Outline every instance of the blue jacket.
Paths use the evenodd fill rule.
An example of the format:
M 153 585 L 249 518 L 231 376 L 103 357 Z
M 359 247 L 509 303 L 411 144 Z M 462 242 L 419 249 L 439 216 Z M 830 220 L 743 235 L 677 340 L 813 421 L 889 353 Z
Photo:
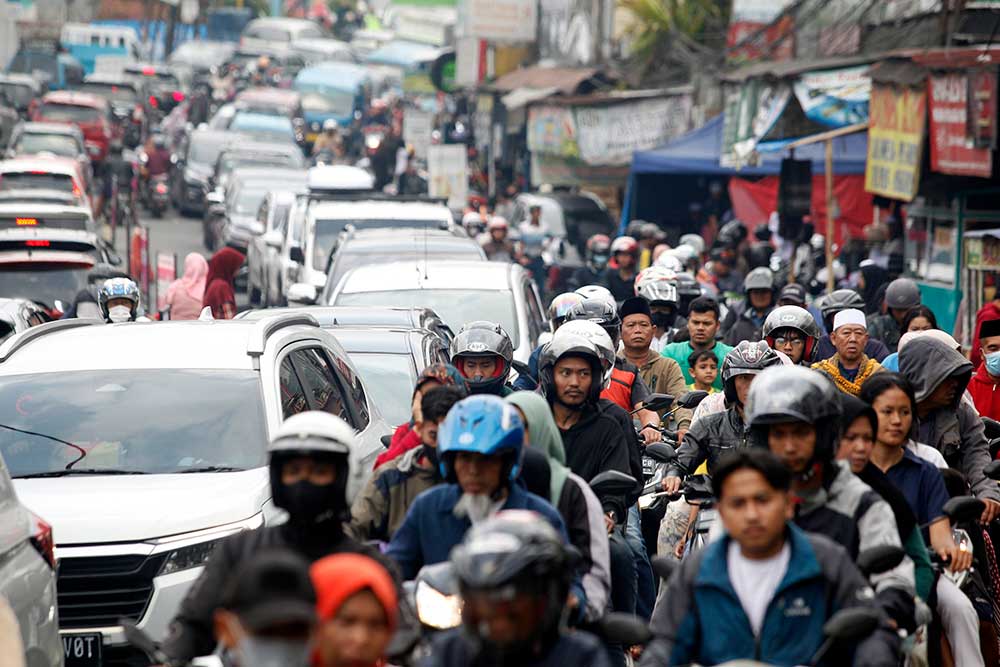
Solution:
M 544 346 L 540 345 L 530 353 L 528 364 L 531 374 L 527 377 L 520 374 L 513 384 L 514 391 L 534 391 L 538 385 L 538 364 L 541 351 Z
M 824 640 L 822 627 L 832 614 L 845 606 L 872 605 L 873 593 L 843 548 L 824 537 L 807 534 L 789 523 L 788 530 L 791 552 L 788 569 L 767 609 L 759 637 L 755 637 L 746 614 L 729 578 L 727 563 L 730 537 L 719 539 L 683 562 L 661 594 L 651 621 L 651 628 L 656 638 L 646 649 L 640 666 L 686 665 L 695 662 L 712 665 L 732 660 L 753 659 L 775 666 L 807 665 Z M 895 643 L 892 633 L 885 629 L 860 642 L 855 655 L 854 665 L 895 665 Z
M 461 497 L 461 488 L 456 484 L 444 484 L 424 492 L 415 499 L 402 524 L 393 537 L 385 554 L 398 564 L 405 580 L 413 580 L 423 566 L 434 564 L 448 560 L 451 550 L 461 542 L 471 523 L 467 518 L 456 517 L 452 511 Z M 568 541 L 566 530 L 562 519 L 557 510 L 544 499 L 526 491 L 518 484 L 512 484 L 507 500 L 502 509 L 526 509 L 539 513 L 557 529 L 564 541 Z

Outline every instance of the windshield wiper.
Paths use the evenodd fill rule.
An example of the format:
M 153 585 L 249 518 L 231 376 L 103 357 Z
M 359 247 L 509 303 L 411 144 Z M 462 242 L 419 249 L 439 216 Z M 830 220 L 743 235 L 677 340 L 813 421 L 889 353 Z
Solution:
M 219 472 L 242 472 L 246 470 L 244 468 L 229 466 L 204 466 L 202 467 L 188 468 L 174 472 L 173 474 L 204 473 Z
M 71 468 L 67 469 L 26 474 L 22 475 L 12 475 L 13 478 L 18 479 L 60 477 L 76 475 L 139 475 L 150 474 L 143 471 L 134 470 L 112 469 L 84 468 Z

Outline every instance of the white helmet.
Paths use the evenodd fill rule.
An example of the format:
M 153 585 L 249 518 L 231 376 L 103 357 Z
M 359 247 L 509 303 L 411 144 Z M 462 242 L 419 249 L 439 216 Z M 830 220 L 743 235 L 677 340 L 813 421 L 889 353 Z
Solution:
M 655 265 L 671 270 L 677 273 L 684 272 L 684 266 L 680 259 L 669 251 L 668 251 L 661 254 L 656 261 Z
M 606 389 L 610 382 L 616 356 L 616 351 L 613 343 L 608 333 L 598 323 L 587 320 L 571 320 L 562 325 L 553 336 L 553 340 L 561 340 L 569 336 L 578 336 L 589 340 L 598 350 L 600 354 L 604 371 L 602 378 L 602 389 Z
M 694 249 L 697 254 L 699 255 L 705 251 L 705 243 L 703 238 L 698 234 L 692 234 L 688 233 L 681 236 L 679 240 L 679 245 L 686 245 Z
M 339 129 L 339 126 L 336 120 L 332 119 L 327 119 L 322 123 L 322 128 L 323 132 L 335 131 Z
M 346 502 L 348 507 L 362 487 L 365 476 L 365 469 L 360 459 L 360 448 L 355 430 L 342 419 L 326 412 L 318 411 L 307 411 L 291 416 L 278 427 L 268 447 L 268 452 L 271 457 L 298 454 L 341 455 L 345 457 L 347 464 Z
M 585 285 L 574 291 L 587 299 L 598 299 L 609 302 L 617 307 L 615 299 L 612 293 L 606 287 L 599 285 Z
M 660 266 L 653 265 L 639 272 L 635 280 L 634 286 L 635 294 L 638 296 L 642 287 L 647 284 L 655 282 L 668 282 L 675 285 L 677 278 L 677 272 L 667 268 Z

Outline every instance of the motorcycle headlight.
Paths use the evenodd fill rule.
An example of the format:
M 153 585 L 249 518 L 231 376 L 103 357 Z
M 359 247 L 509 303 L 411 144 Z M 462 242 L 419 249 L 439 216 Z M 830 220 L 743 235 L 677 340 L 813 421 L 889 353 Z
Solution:
M 171 551 L 161 567 L 157 576 L 166 575 L 204 565 L 221 539 L 217 539 L 190 545 Z
M 372 150 L 376 150 L 379 146 L 382 140 L 381 135 L 375 134 L 371 134 L 365 137 L 365 144 L 368 149 Z
M 458 595 L 451 596 L 445 595 L 421 580 L 417 585 L 415 596 L 415 600 L 419 621 L 430 628 L 441 630 L 457 627 L 461 622 L 462 604 L 461 599 Z

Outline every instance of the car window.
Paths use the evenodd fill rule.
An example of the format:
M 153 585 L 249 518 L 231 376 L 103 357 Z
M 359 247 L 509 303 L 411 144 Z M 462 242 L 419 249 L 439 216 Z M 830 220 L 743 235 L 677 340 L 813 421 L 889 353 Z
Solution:
M 541 332 L 541 317 L 534 299 L 534 295 L 529 281 L 525 280 L 522 284 L 523 288 L 523 297 L 525 301 L 525 308 L 528 322 L 529 336 L 531 341 L 536 341 Z
M 265 197 L 264 202 L 261 202 L 257 215 L 257 220 L 261 227 L 266 228 L 267 221 L 269 208 L 269 200 Z
M 291 360 L 291 354 L 282 360 L 279 372 L 279 387 L 281 395 L 281 406 L 284 419 L 309 409 L 303 388 Z
M 299 372 L 304 384 L 311 409 L 324 411 L 339 417 L 352 425 L 354 421 L 348 408 L 345 398 L 337 380 L 336 375 L 326 358 L 317 348 L 308 348 L 293 352 L 289 355 Z

